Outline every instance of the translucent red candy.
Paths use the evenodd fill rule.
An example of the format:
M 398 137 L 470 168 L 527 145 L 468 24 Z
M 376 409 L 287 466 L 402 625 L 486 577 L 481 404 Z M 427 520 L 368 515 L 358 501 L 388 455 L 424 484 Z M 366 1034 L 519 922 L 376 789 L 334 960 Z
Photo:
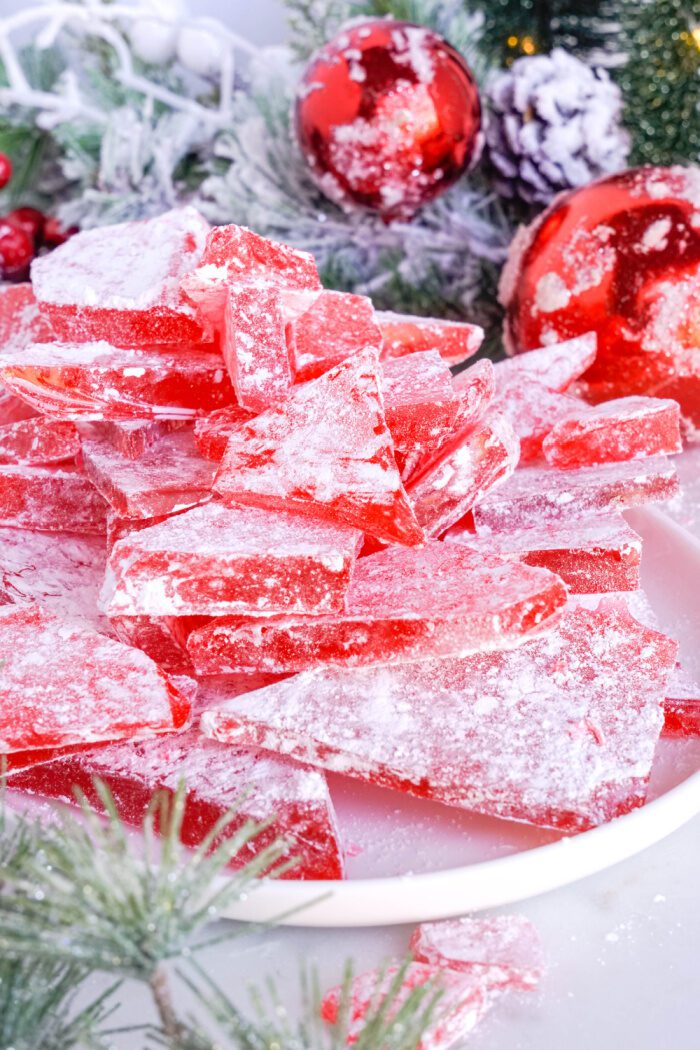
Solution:
M 190 702 L 152 661 L 142 653 L 84 627 L 44 612 L 35 604 L 0 608 L 0 658 L 2 662 L 3 703 L 0 712 L 0 751 L 4 753 L 153 735 L 182 728 L 189 721 Z
M 446 536 L 447 541 L 463 544 L 473 550 L 503 557 L 515 557 L 527 564 L 546 568 L 560 576 L 572 593 L 596 593 L 631 591 L 638 587 L 642 544 L 641 537 L 629 527 L 621 515 L 602 514 L 595 517 L 535 523 L 529 528 L 478 537 L 458 526 Z
M 216 354 L 182 348 L 169 351 L 120 349 L 106 342 L 35 344 L 25 350 L 0 355 L 0 382 L 44 413 L 71 420 L 185 419 L 204 414 L 234 401 L 235 396 L 221 358 Z
M 607 464 L 567 471 L 531 466 L 517 470 L 500 489 L 487 495 L 473 510 L 477 532 L 488 533 L 526 528 L 535 523 L 623 509 L 669 498 L 678 491 L 678 483 L 674 467 L 664 456 L 644 460 Z
M 121 454 L 131 460 L 137 460 L 164 436 L 172 431 L 188 426 L 188 421 L 178 420 L 146 420 L 106 421 L 85 425 L 84 430 L 86 437 L 90 438 L 95 434 L 99 437 L 104 438 Z
M 106 619 L 99 614 L 97 607 L 98 594 L 104 575 L 106 556 L 105 542 L 102 537 L 64 533 L 33 532 L 28 530 L 1 527 L 0 532 L 0 588 L 8 601 L 18 604 L 36 601 L 47 611 L 63 617 L 75 617 L 86 621 L 102 632 L 110 630 Z
M 589 611 L 580 607 L 565 613 L 549 631 L 515 649 L 387 667 L 308 671 L 203 713 L 202 730 L 215 739 L 276 749 L 319 766 L 377 784 L 486 814 L 571 831 L 593 827 L 642 804 L 663 717 L 662 705 L 667 679 L 676 661 L 677 646 L 672 640 L 637 623 L 622 606 Z
M 165 436 L 135 461 L 124 457 L 107 440 L 96 438 L 82 441 L 82 455 L 86 474 L 118 515 L 133 518 L 149 518 L 164 516 L 199 504 L 210 498 L 216 466 L 199 454 L 191 432 L 183 431 Z
M 451 365 L 457 365 L 473 355 L 480 347 L 484 337 L 483 329 L 473 324 L 378 311 L 375 316 L 382 336 L 382 358 L 399 357 L 416 352 L 430 350 L 438 350 L 445 361 Z
M 391 548 L 358 561 L 346 599 L 346 612 L 332 616 L 268 618 L 256 621 L 227 618 L 213 620 L 189 635 L 188 647 L 199 674 L 217 674 L 259 670 L 278 673 L 301 671 L 321 665 L 355 666 L 449 656 L 512 645 L 566 604 L 566 591 L 558 577 L 454 546 L 434 541 L 419 549 Z
M 438 457 L 410 477 L 407 488 L 417 520 L 429 536 L 439 536 L 458 521 L 495 486 L 508 478 L 516 468 L 519 456 L 518 440 L 507 418 L 492 412 L 472 429 L 464 432 L 452 443 L 448 444 Z
M 400 451 L 409 451 L 423 445 L 440 442 L 454 431 L 460 407 L 460 398 L 453 386 L 449 369 L 436 351 L 425 351 L 382 364 L 382 389 L 387 424 L 391 432 L 395 448 Z
M 230 436 L 241 424 L 249 421 L 255 415 L 236 404 L 214 411 L 209 415 L 196 420 L 194 427 L 194 439 L 199 450 L 206 458 L 217 461 L 222 459 Z
M 527 376 L 522 377 L 514 372 L 507 377 L 497 378 L 493 407 L 507 415 L 520 442 L 520 462 L 527 462 L 541 457 L 543 441 L 552 428 L 561 420 L 574 413 L 579 413 L 586 408 L 579 400 L 568 395 L 553 392 L 538 381 Z
M 543 453 L 549 465 L 562 469 L 590 466 L 601 463 L 625 461 L 654 455 L 679 453 L 682 448 L 681 441 L 678 403 L 672 400 L 642 397 L 629 397 L 606 402 L 593 408 L 585 406 L 555 424 L 543 442 Z
M 412 992 L 429 984 L 433 994 L 441 993 L 435 1009 L 434 1019 L 415 1050 L 447 1050 L 460 1045 L 488 1011 L 493 1002 L 492 990 L 486 980 L 413 961 L 406 967 L 400 988 L 386 1011 L 386 1020 L 396 1017 Z M 356 1043 L 365 1025 L 365 1019 L 371 1008 L 376 1009 L 392 990 L 400 970 L 400 964 L 396 963 L 381 970 L 370 971 L 354 978 L 350 987 L 350 1007 L 348 1044 Z M 321 1017 L 330 1024 L 338 1023 L 344 988 L 336 987 L 328 992 L 322 1001 Z
M 228 289 L 225 303 L 222 350 L 239 406 L 258 414 L 286 396 L 292 384 L 292 372 L 285 334 L 285 321 L 279 289 L 261 279 L 257 282 L 232 286 Z
M 15 396 L 2 386 L 2 379 L 0 376 L 0 425 L 9 425 L 21 421 L 33 418 L 37 416 L 37 410 L 31 405 L 22 399 Z
M 411 940 L 411 952 L 416 961 L 486 979 L 491 987 L 516 988 L 527 992 L 536 987 L 544 973 L 545 963 L 541 942 L 535 926 L 525 917 L 513 914 L 487 917 L 470 917 L 423 923 L 416 929 Z
M 50 341 L 53 337 L 53 331 L 47 319 L 41 313 L 30 282 L 21 283 L 0 285 L 0 356 L 8 348 L 21 348 L 33 342 Z
M 224 501 L 300 513 L 325 520 L 352 525 L 379 538 L 408 545 L 420 544 L 424 536 L 407 499 L 396 464 L 390 432 L 387 428 L 380 390 L 380 374 L 375 352 L 367 351 L 343 362 L 314 381 L 294 388 L 288 400 L 241 426 L 230 437 L 215 486 Z
M 371 300 L 364 296 L 328 290 L 319 292 L 284 293 L 284 300 L 298 311 L 303 311 L 287 325 L 287 337 L 297 381 L 303 382 L 316 378 L 342 361 L 369 347 L 379 349 L 383 343 Z
M 20 465 L 0 465 L 0 525 L 54 532 L 72 532 L 100 534 L 105 533 L 107 504 L 84 474 L 70 467 L 43 467 Z
M 75 458 L 81 449 L 78 433 L 73 423 L 44 417 L 35 417 L 28 419 L 0 426 L 0 463 L 22 463 L 30 465 L 47 465 L 61 463 Z
M 275 286 L 296 289 L 322 289 L 313 256 L 280 243 L 269 240 L 244 227 L 232 224 L 213 228 L 208 235 L 204 252 L 197 268 L 182 278 L 181 287 L 186 296 L 196 305 L 201 316 L 219 325 L 223 316 L 227 293 L 230 286 L 261 278 Z
M 10 788 L 74 803 L 73 787 L 78 787 L 94 805 L 99 805 L 93 778 L 98 777 L 110 787 L 120 817 L 128 824 L 141 825 L 155 790 L 174 793 L 183 778 L 187 788 L 180 839 L 188 846 L 197 847 L 220 819 L 235 807 L 238 813 L 225 832 L 228 838 L 241 829 L 247 820 L 271 824 L 234 856 L 232 867 L 241 867 L 281 836 L 289 841 L 289 855 L 300 861 L 282 878 L 327 879 L 342 878 L 343 862 L 335 826 L 333 806 L 323 774 L 280 757 L 249 749 L 225 747 L 205 739 L 196 730 L 151 740 L 107 745 L 12 773 L 8 781 Z
M 494 366 L 497 385 L 503 383 L 507 386 L 519 379 L 530 379 L 538 382 L 549 390 L 555 392 L 564 392 L 592 365 L 596 357 L 597 339 L 595 332 L 590 332 L 566 341 L 538 348 L 525 355 L 518 355 L 499 362 Z
M 121 347 L 203 342 L 204 334 L 193 309 L 179 290 L 180 280 L 201 261 L 209 226 L 205 219 L 191 206 L 170 211 L 153 219 L 94 228 L 80 232 L 50 253 L 34 259 L 31 270 L 34 292 L 57 337 L 68 342 L 88 342 L 105 339 Z
M 341 611 L 361 537 L 356 530 L 279 513 L 271 513 L 248 507 L 228 507 L 212 502 L 120 539 L 111 552 L 102 600 L 108 615 L 267 615 L 290 612 L 316 614 Z

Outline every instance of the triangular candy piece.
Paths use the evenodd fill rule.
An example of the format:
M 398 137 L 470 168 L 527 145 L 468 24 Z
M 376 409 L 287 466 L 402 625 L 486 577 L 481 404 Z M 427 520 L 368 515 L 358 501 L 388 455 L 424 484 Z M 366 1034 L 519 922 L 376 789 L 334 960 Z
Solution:
M 552 392 L 563 392 L 592 365 L 596 357 L 597 337 L 595 332 L 590 332 L 567 341 L 550 345 L 500 361 L 495 365 L 496 382 L 498 386 L 522 379 L 530 379 L 535 380 Z
M 382 341 L 371 300 L 364 296 L 335 291 L 325 290 L 318 292 L 285 292 L 282 297 L 288 310 L 302 308 L 303 312 L 296 318 L 290 320 L 287 326 L 287 337 L 297 382 L 303 382 L 316 378 L 344 360 L 369 347 L 379 349 Z
M 226 502 L 301 513 L 328 521 L 349 524 L 381 539 L 412 546 L 422 542 L 423 533 L 410 506 L 398 472 L 391 435 L 387 426 L 381 392 L 381 376 L 375 351 L 367 351 L 345 361 L 316 380 L 293 389 L 289 399 L 240 427 L 230 438 L 214 487 Z
M 484 337 L 484 330 L 475 324 L 378 311 L 375 316 L 382 336 L 382 358 L 393 358 L 427 350 L 438 350 L 445 361 L 451 365 L 457 365 L 473 355 L 479 349 Z

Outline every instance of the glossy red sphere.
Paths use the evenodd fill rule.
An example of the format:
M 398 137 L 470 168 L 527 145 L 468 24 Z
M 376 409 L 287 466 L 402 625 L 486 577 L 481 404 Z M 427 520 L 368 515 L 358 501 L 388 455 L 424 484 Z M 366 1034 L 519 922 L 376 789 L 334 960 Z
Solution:
M 13 168 L 9 157 L 5 153 L 0 153 L 0 189 L 4 188 L 9 182 L 12 176 Z
M 383 18 L 350 24 L 312 58 L 299 88 L 296 106 L 296 123 L 300 143 L 315 182 L 328 197 L 347 208 L 358 207 L 375 211 L 387 219 L 410 218 L 418 208 L 454 183 L 477 155 L 480 147 L 481 110 L 477 87 L 470 70 L 458 52 L 434 32 L 424 27 Z
M 7 279 L 15 279 L 24 278 L 34 254 L 34 244 L 32 238 L 20 227 L 12 224 L 4 218 L 0 218 L 0 277 Z
M 501 299 L 506 308 L 505 338 L 510 351 L 519 352 L 595 330 L 598 337 L 597 359 L 584 377 L 584 392 L 594 402 L 635 393 L 672 397 L 680 402 L 689 435 L 700 426 L 700 169 L 679 167 L 634 169 L 613 175 L 561 196 L 526 229 L 516 234 L 501 282 Z
M 35 246 L 41 243 L 45 219 L 44 214 L 38 209 L 28 206 L 24 206 L 15 209 L 8 213 L 6 217 L 6 221 L 24 230 L 34 243 Z

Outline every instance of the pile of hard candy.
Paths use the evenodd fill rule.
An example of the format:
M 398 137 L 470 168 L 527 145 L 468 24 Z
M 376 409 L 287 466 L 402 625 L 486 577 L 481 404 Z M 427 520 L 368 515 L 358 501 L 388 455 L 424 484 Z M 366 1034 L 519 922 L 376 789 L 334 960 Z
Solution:
M 235 226 L 213 228 L 189 207 L 152 220 L 83 232 L 32 265 L 32 282 L 0 289 L 0 742 L 12 787 L 60 799 L 98 774 L 112 789 L 125 819 L 139 821 L 152 790 L 188 782 L 185 839 L 195 844 L 244 791 L 241 819 L 275 817 L 268 834 L 287 833 L 300 860 L 292 877 L 333 878 L 343 872 L 343 856 L 324 769 L 482 813 L 574 832 L 602 823 L 642 803 L 665 713 L 669 731 L 699 732 L 700 689 L 677 671 L 677 644 L 660 632 L 638 586 L 641 542 L 619 511 L 674 495 L 678 485 L 669 455 L 680 451 L 677 404 L 669 400 L 633 396 L 590 407 L 571 392 L 596 355 L 595 338 L 585 336 L 493 365 L 485 358 L 453 375 L 451 369 L 477 352 L 482 332 L 475 326 L 375 312 L 369 298 L 322 289 L 312 257 Z

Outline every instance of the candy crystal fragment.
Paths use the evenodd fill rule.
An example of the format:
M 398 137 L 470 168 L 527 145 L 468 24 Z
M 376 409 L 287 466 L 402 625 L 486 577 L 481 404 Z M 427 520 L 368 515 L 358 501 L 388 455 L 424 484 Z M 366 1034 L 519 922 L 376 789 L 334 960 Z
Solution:
M 136 460 L 168 433 L 189 426 L 188 422 L 181 420 L 129 420 L 111 421 L 89 424 L 84 424 L 85 435 L 88 439 L 94 435 L 107 440 L 122 456 L 132 460 Z
M 308 303 L 307 308 L 295 319 L 290 321 L 287 328 L 287 337 L 297 381 L 303 382 L 316 378 L 344 360 L 369 347 L 379 349 L 382 344 L 382 336 L 376 321 L 371 300 L 363 296 L 328 290 L 319 292 L 283 293 L 283 299 L 289 304 L 293 297 L 294 305 Z
M 526 634 L 566 604 L 566 591 L 557 576 L 504 562 L 499 559 L 433 540 L 420 549 L 391 548 L 358 561 L 346 598 L 346 612 L 334 616 L 260 619 L 217 618 L 190 633 L 187 645 L 199 674 L 218 674 L 254 671 L 285 673 L 311 669 L 320 665 L 355 666 L 457 655 L 516 644 Z
M 0 355 L 0 379 L 8 388 L 46 414 L 72 420 L 185 419 L 204 414 L 231 402 L 235 399 L 222 359 L 216 354 L 181 348 L 170 351 L 120 349 L 104 341 L 91 343 L 54 343 L 34 344 L 21 351 L 13 351 Z
M 41 315 L 31 283 L 0 284 L 0 357 L 8 348 L 20 349 L 34 342 L 53 340 L 53 331 L 47 319 Z
M 172 633 L 162 619 L 148 616 L 117 616 L 110 619 L 113 630 L 119 640 L 145 653 L 166 672 L 175 675 L 193 675 L 192 663 L 187 654 L 175 640 Z
M 463 433 L 452 443 L 448 444 L 436 459 L 411 476 L 406 487 L 417 519 L 429 536 L 439 536 L 462 517 L 495 486 L 507 479 L 517 467 L 519 452 L 518 440 L 507 418 L 492 412 L 475 427 Z
M 0 425 L 7 425 L 36 417 L 38 414 L 35 408 L 22 399 L 15 396 L 6 389 L 0 385 Z M 3 382 L 0 378 L 0 384 Z
M 414 546 L 424 538 L 403 489 L 383 408 L 376 353 L 365 351 L 307 384 L 293 388 L 288 400 L 241 426 L 230 437 L 214 488 L 228 502 L 295 512 L 356 527 L 382 539 Z
M 519 379 L 528 379 L 535 380 L 552 392 L 563 392 L 591 366 L 596 356 L 597 338 L 595 332 L 590 332 L 575 338 L 536 349 L 525 355 L 520 355 L 498 362 L 495 368 L 497 386 L 502 383 L 508 386 Z
M 667 678 L 676 660 L 677 645 L 670 639 L 638 624 L 622 606 L 591 611 L 579 607 L 564 614 L 550 630 L 517 649 L 386 667 L 306 672 L 203 713 L 202 727 L 205 734 L 219 740 L 261 746 L 360 779 L 477 812 L 570 831 L 596 826 L 642 803 L 663 718 L 662 705 Z
M 209 415 L 196 420 L 194 427 L 194 436 L 195 442 L 202 455 L 209 459 L 218 461 L 222 459 L 230 436 L 241 424 L 249 421 L 254 414 L 236 404 L 232 404 L 216 411 Z
M 194 443 L 193 433 L 186 431 L 165 436 L 135 461 L 124 457 L 106 440 L 95 439 L 83 441 L 82 454 L 86 473 L 117 514 L 123 517 L 138 518 L 159 517 L 194 506 L 210 498 L 216 466 L 200 455 Z
M 239 405 L 255 414 L 261 412 L 286 396 L 292 384 L 292 373 L 285 334 L 285 324 L 280 293 L 275 287 L 261 280 L 254 283 L 235 285 L 228 289 L 224 311 L 223 354 Z
M 527 564 L 546 568 L 561 577 L 572 593 L 597 593 L 631 591 L 638 587 L 642 544 L 641 537 L 629 527 L 621 515 L 602 514 L 595 517 L 534 524 L 529 528 L 478 537 L 458 526 L 447 535 L 446 541 L 462 544 L 473 550 L 508 558 L 516 558 Z
M 387 424 L 391 432 L 395 448 L 401 451 L 411 450 L 426 443 L 435 443 L 451 434 L 455 427 L 460 406 L 460 399 L 452 384 L 452 376 L 437 351 L 428 351 L 385 362 L 382 367 L 382 389 Z
M 420 351 L 431 350 L 438 350 L 445 361 L 451 365 L 457 365 L 473 355 L 479 349 L 484 337 L 483 329 L 473 324 L 378 311 L 375 316 L 382 336 L 382 358 L 394 358 Z
M 120 539 L 112 549 L 102 597 L 108 615 L 267 615 L 289 612 L 319 614 L 341 610 L 361 537 L 357 530 L 249 507 L 228 507 L 212 502 Z
M 472 917 L 424 923 L 417 928 L 411 940 L 411 953 L 417 962 L 485 978 L 491 986 L 513 987 L 522 990 L 531 990 L 539 983 L 544 971 L 544 957 L 539 936 L 536 929 L 530 921 L 519 915 Z
M 577 415 L 571 414 L 555 424 L 543 442 L 543 453 L 549 464 L 560 469 L 579 468 L 603 463 L 624 461 L 662 454 L 677 453 L 681 451 L 679 404 L 673 400 L 635 396 L 606 402 L 595 407 L 583 406 Z
M 105 534 L 107 505 L 85 474 L 67 467 L 38 467 L 23 465 L 2 465 L 0 469 L 0 524 L 43 531 Z
M 282 758 L 251 749 L 225 747 L 202 737 L 196 730 L 151 740 L 106 745 L 11 774 L 11 788 L 74 803 L 73 787 L 80 788 L 92 804 L 99 805 L 93 778 L 98 777 L 110 787 L 120 817 L 127 823 L 141 826 L 154 792 L 159 790 L 174 794 L 181 780 L 186 779 L 187 790 L 180 839 L 194 848 L 231 809 L 236 808 L 236 818 L 228 826 L 224 836 L 228 838 L 241 829 L 246 821 L 271 821 L 270 826 L 254 838 L 235 855 L 231 867 L 242 867 L 281 836 L 289 840 L 289 856 L 299 858 L 299 863 L 281 877 L 300 879 L 342 878 L 342 857 L 337 837 L 333 807 L 323 774 Z
M 45 613 L 36 605 L 5 606 L 0 611 L 0 658 L 2 662 L 3 703 L 0 712 L 0 752 L 8 752 L 48 748 L 151 735 L 183 728 L 190 715 L 190 702 L 146 655 L 82 626 Z
M 209 228 L 205 219 L 191 206 L 170 211 L 153 219 L 94 228 L 78 233 L 52 252 L 34 259 L 31 270 L 34 292 L 57 337 L 68 342 L 88 342 L 105 339 L 124 346 L 203 342 L 204 334 L 191 304 L 186 301 L 179 288 L 181 278 L 200 262 Z
M 508 416 L 519 439 L 521 451 L 520 459 L 523 463 L 541 457 L 543 440 L 557 423 L 574 413 L 579 414 L 588 408 L 581 401 L 568 395 L 552 392 L 537 380 L 512 373 L 507 379 L 496 379 L 496 390 L 493 406 Z
M 678 491 L 678 483 L 673 464 L 663 456 L 645 460 L 606 464 L 568 471 L 530 466 L 517 470 L 498 491 L 490 493 L 473 509 L 477 533 L 506 532 L 528 527 L 536 523 L 618 510 L 667 499 Z
M 74 459 L 80 450 L 80 441 L 74 423 L 43 417 L 36 417 L 0 426 L 0 463 L 22 463 L 30 465 L 48 465 Z

